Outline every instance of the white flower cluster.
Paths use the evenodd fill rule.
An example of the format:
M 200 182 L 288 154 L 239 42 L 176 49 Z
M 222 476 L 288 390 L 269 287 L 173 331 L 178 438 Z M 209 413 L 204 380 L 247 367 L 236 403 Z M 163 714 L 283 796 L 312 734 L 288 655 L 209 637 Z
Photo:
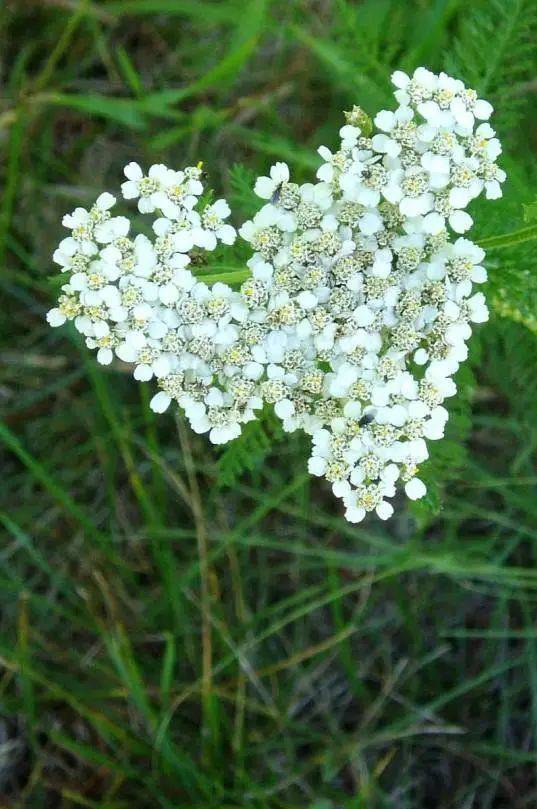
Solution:
M 137 199 L 140 212 L 161 214 L 153 221 L 154 240 L 142 234 L 129 238 L 129 219 L 111 216 L 110 210 L 117 200 L 109 193 L 101 194 L 90 211 L 78 208 L 62 222 L 73 234 L 62 241 L 53 259 L 72 275 L 63 287 L 58 306 L 48 313 L 48 322 L 55 327 L 70 319 L 85 337 L 88 347 L 97 349 L 97 360 L 104 365 L 112 361 L 114 352 L 121 360 L 134 365 L 134 377 L 141 382 L 156 377 L 160 390 L 150 404 L 156 412 L 163 412 L 174 398 L 184 408 L 193 429 L 200 433 L 210 430 L 211 441 L 222 443 L 240 434 L 240 423 L 253 418 L 253 408 L 261 406 L 253 387 L 239 378 L 238 372 L 244 361 L 241 336 L 250 312 L 241 294 L 218 282 L 211 288 L 196 279 L 187 266 L 221 243 L 232 244 L 237 236 L 234 228 L 225 222 L 231 211 L 224 199 L 201 208 L 200 197 L 203 192 L 200 166 L 176 172 L 162 165 L 153 165 L 145 177 L 137 163 L 126 165 L 122 192 L 125 199 Z
M 225 284 L 199 282 L 186 266 L 203 250 L 213 250 L 219 240 L 231 245 L 236 232 L 224 222 L 230 211 L 223 199 L 197 212 L 202 187 L 198 168 L 177 172 L 154 165 L 146 178 L 136 164 L 127 165 L 123 196 L 137 198 L 140 212 L 159 212 L 153 242 L 141 235 L 128 239 L 129 220 L 108 213 L 115 198 L 104 193 L 89 212 L 79 208 L 63 221 L 74 233 L 60 245 L 54 259 L 72 273 L 57 307 L 48 314 L 52 326 L 72 318 L 102 362 L 111 362 L 113 352 L 135 365 L 134 376 L 141 381 L 156 376 L 161 390 L 152 400 L 152 408 L 161 413 L 174 399 L 184 409 L 193 429 L 219 444 L 234 438 L 264 403 L 272 404 L 286 431 L 301 428 L 313 437 L 309 472 L 326 478 L 345 505 L 347 519 L 357 523 L 371 510 L 384 520 L 394 512 L 390 502 L 400 480 L 409 498 L 418 499 L 426 493 L 417 468 L 428 456 L 426 440 L 441 439 L 448 415 L 441 403 L 457 392 L 452 377 L 466 357 L 471 325 L 489 317 L 482 293 L 473 294 L 473 285 L 485 282 L 484 251 L 466 238 L 449 236 L 466 232 L 473 222 L 465 209 L 483 190 L 488 199 L 500 196 L 505 173 L 494 163 L 502 148 L 487 122 L 493 108 L 456 79 L 420 68 L 410 77 L 399 71 L 392 76 L 399 105 L 395 112 L 382 111 L 375 117 L 376 135 L 359 107 L 348 113 L 337 152 L 319 148 L 323 161 L 315 184 L 292 183 L 287 165 L 280 162 L 256 182 L 255 193 L 267 203 L 238 232 L 252 247 L 251 276 L 236 292 Z

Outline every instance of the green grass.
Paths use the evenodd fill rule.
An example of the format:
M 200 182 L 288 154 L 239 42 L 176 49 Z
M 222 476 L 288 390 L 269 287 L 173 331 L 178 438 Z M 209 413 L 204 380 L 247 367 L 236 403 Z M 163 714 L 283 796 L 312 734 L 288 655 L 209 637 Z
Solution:
M 537 279 L 532 258 L 535 247 L 535 5 L 529 0 L 360 0 L 239 0 L 145 0 L 8 2 L 0 10 L 1 63 L 0 124 L 0 454 L 0 806 L 198 809 L 309 809 L 531 807 L 537 805 L 537 359 Z M 389 73 L 421 64 L 459 74 L 494 103 L 509 179 L 503 201 L 475 207 L 476 238 L 488 247 L 490 322 L 477 331 L 446 440 L 433 449 L 428 502 L 412 511 L 401 501 L 392 522 L 347 525 L 327 486 L 303 472 L 308 443 L 299 436 L 284 436 L 269 415 L 229 449 L 218 451 L 171 414 L 155 417 L 148 407 L 151 386 L 138 386 L 118 368 L 99 368 L 73 331 L 48 329 L 43 317 L 58 289 L 50 253 L 62 235 L 61 214 L 118 185 L 126 161 L 165 162 L 177 166 L 204 160 L 214 186 L 231 198 L 238 222 L 252 211 L 251 184 L 276 158 L 288 160 L 301 182 L 315 171 L 317 144 L 334 145 L 343 110 L 360 103 L 371 114 L 389 101 Z M 226 280 L 236 267 L 215 266 L 214 276 Z

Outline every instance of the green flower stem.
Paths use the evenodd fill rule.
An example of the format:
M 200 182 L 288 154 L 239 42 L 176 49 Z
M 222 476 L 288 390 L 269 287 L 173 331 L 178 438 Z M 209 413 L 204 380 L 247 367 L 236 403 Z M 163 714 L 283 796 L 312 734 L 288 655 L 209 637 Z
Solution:
M 241 284 L 251 276 L 251 272 L 248 268 L 234 270 L 222 273 L 198 272 L 191 268 L 193 273 L 197 279 L 202 280 L 210 284 L 213 284 L 217 282 L 225 283 L 230 285 Z
M 477 242 L 483 249 L 500 249 L 517 245 L 532 240 L 537 239 L 537 225 L 532 225 L 513 232 L 496 236 L 487 237 Z

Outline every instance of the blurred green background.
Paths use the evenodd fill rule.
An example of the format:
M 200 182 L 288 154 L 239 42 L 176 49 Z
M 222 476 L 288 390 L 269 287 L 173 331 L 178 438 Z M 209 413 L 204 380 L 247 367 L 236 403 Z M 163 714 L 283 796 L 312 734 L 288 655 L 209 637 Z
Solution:
M 537 277 L 534 267 L 537 210 L 535 186 L 536 8 L 534 0 L 218 0 L 93 0 L 8 0 L 0 6 L 0 285 L 0 455 L 0 807 L 123 807 L 295 809 L 537 807 L 537 470 Z M 307 438 L 283 435 L 268 417 L 223 452 L 191 433 L 173 413 L 155 417 L 148 408 L 152 385 L 137 385 L 120 367 L 100 368 L 70 329 L 50 330 L 43 319 L 59 288 L 51 251 L 62 236 L 61 214 L 118 185 L 126 161 L 165 162 L 174 167 L 205 160 L 213 186 L 231 200 L 236 225 L 252 211 L 252 181 L 276 159 L 287 159 L 300 182 L 313 175 L 318 144 L 335 145 L 343 111 L 358 103 L 371 113 L 390 103 L 389 73 L 422 65 L 455 74 L 493 103 L 508 176 L 503 200 L 474 205 L 474 238 L 488 240 L 490 322 L 476 330 L 445 441 L 436 443 L 426 471 L 431 493 L 413 512 L 403 500 L 390 523 L 346 524 L 328 486 L 306 475 Z

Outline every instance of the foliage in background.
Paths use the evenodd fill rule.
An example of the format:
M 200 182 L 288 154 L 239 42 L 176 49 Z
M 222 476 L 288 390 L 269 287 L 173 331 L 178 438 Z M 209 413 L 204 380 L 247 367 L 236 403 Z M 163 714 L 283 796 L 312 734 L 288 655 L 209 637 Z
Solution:
M 535 110 L 536 15 L 533 0 L 272 0 L 26 0 L 9 0 L 1 7 L 0 194 L 0 392 L 3 483 L 0 498 L 0 805 L 19 807 L 152 807 L 357 809 L 363 807 L 533 807 L 537 802 L 537 690 L 536 569 L 537 328 Z M 154 417 L 147 407 L 151 387 L 134 385 L 120 367 L 98 368 L 73 333 L 52 333 L 43 321 L 57 282 L 50 258 L 64 210 L 90 202 L 101 188 L 116 186 L 125 162 L 184 164 L 205 160 L 214 186 L 231 200 L 238 222 L 252 213 L 252 180 L 277 158 L 287 160 L 302 182 L 315 172 L 317 144 L 335 145 L 342 111 L 357 103 L 372 112 L 389 102 L 389 73 L 421 64 L 459 76 L 493 102 L 509 178 L 503 200 L 473 209 L 477 237 L 487 246 L 493 317 L 473 337 L 471 367 L 463 370 L 446 441 L 435 443 L 427 477 L 436 484 L 427 506 L 409 514 L 402 506 L 391 524 L 345 525 L 327 488 L 303 473 L 304 437 L 283 435 L 268 417 L 219 455 L 170 416 Z M 215 278 L 231 270 L 216 259 Z M 245 259 L 240 246 L 232 258 L 235 268 Z

